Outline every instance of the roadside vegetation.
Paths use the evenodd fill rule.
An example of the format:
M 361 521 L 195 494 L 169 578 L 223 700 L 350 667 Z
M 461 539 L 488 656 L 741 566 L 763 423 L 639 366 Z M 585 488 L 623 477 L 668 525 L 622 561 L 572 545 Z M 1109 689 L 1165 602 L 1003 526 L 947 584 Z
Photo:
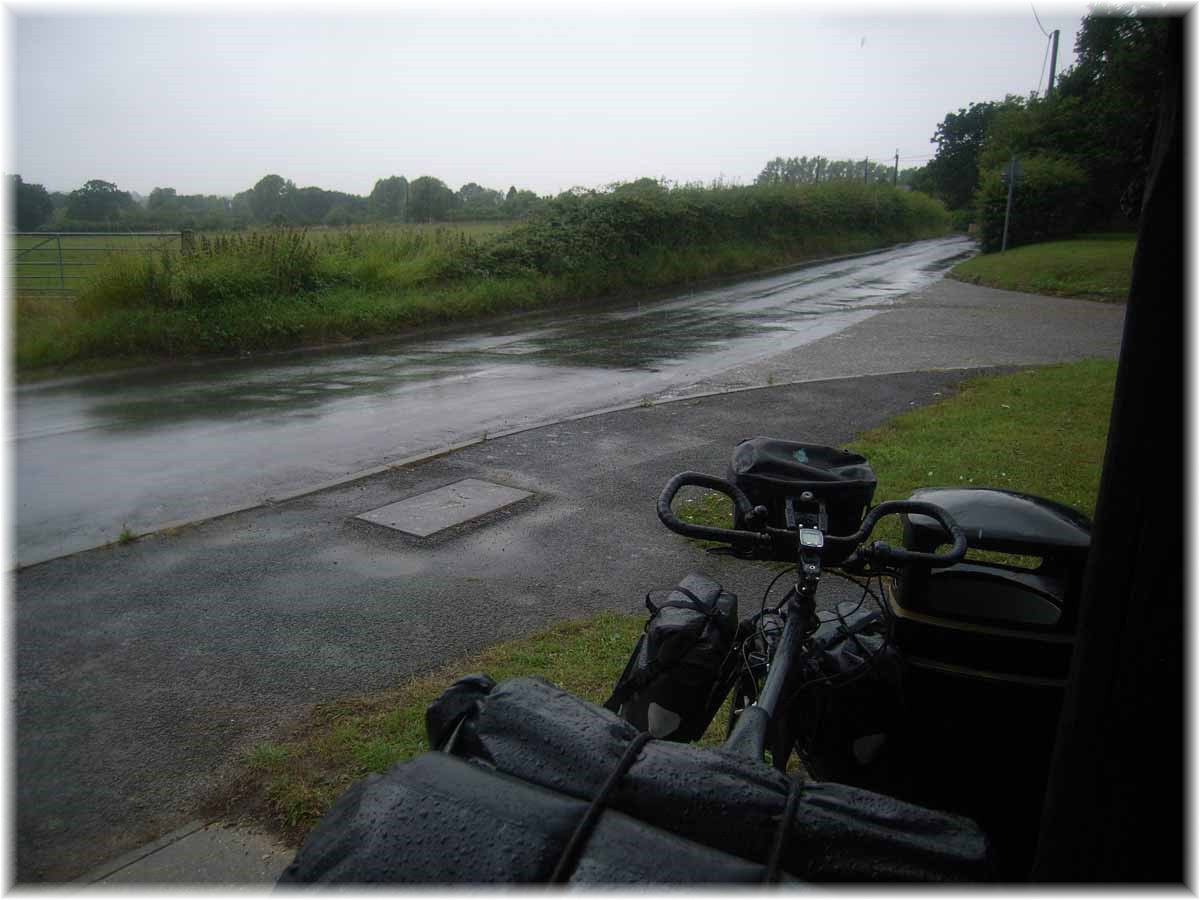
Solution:
M 1057 77 L 1051 90 L 973 102 L 945 116 L 932 138 L 937 147 L 935 158 L 910 176 L 909 184 L 942 200 L 958 222 L 973 221 L 985 255 L 1001 248 L 1008 192 L 1001 172 L 1016 157 L 1024 173 L 1014 187 L 1007 248 L 1059 239 L 1090 231 L 1134 229 L 1140 215 L 1163 85 L 1167 23 L 1162 8 L 1145 5 L 1118 6 L 1099 4 L 1090 8 L 1075 39 L 1076 63 Z
M 978 255 L 954 267 L 949 275 L 962 281 L 1008 290 L 1122 303 L 1128 298 L 1136 238 L 1130 234 L 1084 235 L 1080 239 L 1028 245 L 999 254 Z
M 1079 362 L 1032 369 L 1005 376 L 983 376 L 966 380 L 956 393 L 904 414 L 850 442 L 846 448 L 867 457 L 879 482 L 872 502 L 907 499 L 916 488 L 938 486 L 990 487 L 1038 495 L 1073 507 L 1092 517 L 1106 443 L 1116 372 L 1116 361 L 1087 360 Z M 730 525 L 732 515 L 731 503 L 722 495 L 703 491 L 678 511 L 682 518 L 698 524 Z M 901 534 L 896 520 L 885 520 L 876 531 L 877 538 L 897 543 Z
M 943 234 L 950 223 L 941 204 L 921 194 L 843 181 L 803 187 L 784 185 L 670 189 L 651 181 L 634 189 L 566 194 L 516 226 L 479 236 L 457 229 L 408 230 L 367 228 L 313 233 L 290 229 L 197 236 L 189 252 L 113 255 L 100 264 L 74 300 L 17 302 L 16 363 L 19 373 L 101 358 L 169 358 L 199 354 L 240 353 L 348 340 L 411 328 L 667 286 Z
M 260 744 L 247 753 L 245 777 L 223 798 L 221 810 L 249 816 L 297 843 L 346 787 L 359 778 L 425 751 L 424 710 L 457 677 L 482 670 L 498 680 L 521 675 L 538 675 L 595 703 L 605 701 L 644 625 L 644 616 L 602 613 L 587 619 L 560 623 L 534 635 L 505 642 L 402 683 L 394 690 L 322 704 L 289 735 L 279 741 Z M 966 381 L 955 394 L 903 415 L 857 439 L 849 446 L 869 458 L 880 482 L 874 501 L 906 498 L 916 487 L 944 485 L 992 486 L 1041 495 L 1093 514 L 1106 438 L 1117 365 L 1108 361 L 1086 361 Z M 693 521 L 728 525 L 728 505 L 720 495 L 709 495 L 678 511 Z M 726 716 L 719 713 L 705 740 L 720 741 Z M 898 528 L 883 538 L 898 541 Z

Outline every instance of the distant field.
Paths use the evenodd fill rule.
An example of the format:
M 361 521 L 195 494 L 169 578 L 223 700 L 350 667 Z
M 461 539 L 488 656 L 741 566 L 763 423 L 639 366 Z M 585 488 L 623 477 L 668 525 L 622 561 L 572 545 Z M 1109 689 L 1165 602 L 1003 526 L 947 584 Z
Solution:
M 1125 301 L 1128 296 L 1136 236 L 1125 234 L 1085 236 L 1077 239 L 1022 246 L 1002 253 L 981 254 L 954 267 L 951 276 L 963 281 L 1008 290 L 1107 301 Z
M 79 289 L 96 263 L 113 253 L 131 254 L 180 249 L 180 238 L 176 235 L 153 236 L 125 235 L 118 233 L 98 233 L 86 235 L 73 235 L 57 238 L 51 234 L 15 237 L 10 245 L 10 282 L 17 294 L 62 290 L 72 294 Z M 378 224 L 347 226 L 314 226 L 303 230 L 317 243 L 327 237 L 351 232 L 426 233 L 441 231 L 464 234 L 476 240 L 483 240 L 512 228 L 516 221 L 485 221 L 487 222 Z M 219 235 L 233 232 L 195 232 L 196 236 L 204 235 L 211 239 Z M 244 233 L 264 229 L 247 229 Z M 62 274 L 59 267 L 61 256 Z

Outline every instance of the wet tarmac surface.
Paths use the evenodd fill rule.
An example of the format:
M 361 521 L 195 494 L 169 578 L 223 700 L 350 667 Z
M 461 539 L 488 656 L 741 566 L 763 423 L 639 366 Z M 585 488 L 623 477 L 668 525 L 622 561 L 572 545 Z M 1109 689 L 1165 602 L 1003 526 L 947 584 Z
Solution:
M 974 248 L 966 238 L 945 238 L 650 301 L 561 309 L 427 337 L 190 368 L 21 388 L 15 395 L 16 558 L 23 565 L 115 540 L 124 527 L 136 532 L 293 492 L 412 455 L 482 436 L 660 395 L 840 332 L 894 306 L 898 299 L 933 282 Z

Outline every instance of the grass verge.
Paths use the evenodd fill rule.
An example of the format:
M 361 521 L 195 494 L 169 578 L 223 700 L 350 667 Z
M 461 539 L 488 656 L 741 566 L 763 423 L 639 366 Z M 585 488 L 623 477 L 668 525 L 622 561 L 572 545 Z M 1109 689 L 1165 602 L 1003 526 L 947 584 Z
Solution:
M 952 396 L 937 396 L 933 404 L 903 414 L 855 439 L 846 448 L 867 457 L 879 481 L 873 502 L 907 499 L 916 488 L 940 486 L 992 487 L 1037 495 L 1075 507 L 1089 516 L 1093 515 L 1106 442 L 1116 373 L 1116 361 L 1086 360 L 1075 363 L 1044 367 L 1002 376 L 983 376 L 966 380 Z M 731 521 L 731 503 L 722 495 L 704 491 L 687 497 L 677 511 L 681 518 L 700 524 L 727 526 Z M 875 536 L 896 544 L 900 536 L 898 521 L 893 516 L 881 522 Z
M 483 670 L 498 680 L 521 675 L 539 675 L 582 697 L 600 703 L 606 699 L 644 624 L 643 617 L 604 612 L 585 620 L 562 622 L 533 635 L 495 645 L 479 653 L 410 679 L 389 690 L 318 705 L 296 730 L 281 741 L 258 744 L 246 756 L 246 774 L 217 804 L 268 826 L 296 844 L 330 805 L 354 780 L 426 750 L 424 715 L 426 707 L 459 676 Z
M 982 254 L 955 266 L 949 274 L 959 280 L 1001 289 L 1110 302 L 1124 302 L 1128 296 L 1135 243 L 1134 235 L 1099 235 L 1074 240 L 1050 242 L 1019 247 L 1002 253 Z
M 223 811 L 234 810 L 278 831 L 287 839 L 298 843 L 342 791 L 356 779 L 426 750 L 423 711 L 453 680 L 469 672 L 485 671 L 498 680 L 520 675 L 539 675 L 593 702 L 603 702 L 624 665 L 644 623 L 644 616 L 604 612 L 588 619 L 560 623 L 531 636 L 505 642 L 384 691 L 320 705 L 285 739 L 256 746 L 246 755 L 246 775 L 218 801 Z M 939 397 L 933 405 L 908 412 L 858 438 L 849 447 L 869 457 L 879 480 L 876 501 L 905 498 L 916 487 L 938 485 L 989 485 L 1039 494 L 1093 513 L 1105 445 L 1116 366 L 1108 361 L 1086 361 L 1000 376 L 969 379 L 953 396 Z M 713 524 L 729 523 L 727 501 L 719 495 L 698 496 L 678 508 L 682 518 Z M 721 712 L 704 740 L 719 741 L 728 714 Z M 884 539 L 898 540 L 897 528 Z
M 887 242 L 865 233 L 838 233 L 801 243 L 736 241 L 708 247 L 647 251 L 618 268 L 595 268 L 565 275 L 521 274 L 435 283 L 415 283 L 400 289 L 337 286 L 299 296 L 268 295 L 230 299 L 218 304 L 173 308 L 134 306 L 107 309 L 98 314 L 75 298 L 17 297 L 15 322 L 17 378 L 26 381 L 109 370 L 184 357 L 269 351 L 337 343 L 554 306 L 567 306 L 598 297 L 684 285 L 704 279 L 748 273 L 813 259 L 877 249 Z

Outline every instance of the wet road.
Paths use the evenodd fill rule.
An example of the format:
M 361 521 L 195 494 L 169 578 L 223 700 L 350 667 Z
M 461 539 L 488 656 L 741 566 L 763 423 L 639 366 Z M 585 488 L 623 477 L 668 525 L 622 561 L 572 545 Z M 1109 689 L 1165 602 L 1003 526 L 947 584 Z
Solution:
M 286 494 L 412 455 L 482 436 L 656 396 L 834 334 L 889 308 L 900 296 L 931 284 L 974 247 L 965 237 L 913 243 L 883 252 L 645 302 L 604 305 L 525 316 L 423 339 L 396 340 L 333 350 L 20 389 L 15 394 L 16 554 L 18 564 L 28 564 L 114 540 L 125 526 L 137 532 Z

